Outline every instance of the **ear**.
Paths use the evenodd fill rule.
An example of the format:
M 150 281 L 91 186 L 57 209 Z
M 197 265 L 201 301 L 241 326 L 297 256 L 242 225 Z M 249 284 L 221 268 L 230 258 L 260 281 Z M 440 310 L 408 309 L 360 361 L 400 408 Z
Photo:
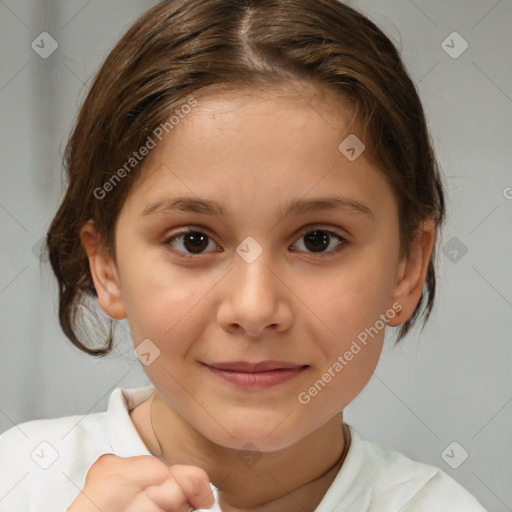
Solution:
M 126 318 L 126 311 L 121 290 L 119 277 L 116 265 L 111 255 L 109 255 L 102 245 L 93 220 L 89 220 L 80 230 L 80 239 L 87 253 L 91 272 L 96 291 L 98 295 L 98 301 L 102 309 L 106 314 L 115 319 L 119 319 Z
M 433 219 L 428 219 L 421 224 L 418 229 L 417 235 L 411 246 L 410 254 L 401 261 L 398 268 L 396 282 L 393 290 L 392 301 L 390 305 L 398 303 L 403 307 L 394 318 L 389 320 L 388 325 L 393 326 L 397 326 L 402 324 L 408 320 L 413 313 L 421 297 L 426 279 L 428 267 L 435 242 L 436 232 L 436 227 Z

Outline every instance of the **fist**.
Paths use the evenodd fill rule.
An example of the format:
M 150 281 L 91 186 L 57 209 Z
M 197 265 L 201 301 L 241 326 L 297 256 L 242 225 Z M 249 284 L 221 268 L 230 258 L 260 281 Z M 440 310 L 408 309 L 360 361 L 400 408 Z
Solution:
M 98 512 L 98 509 L 110 512 L 189 512 L 195 508 L 209 508 L 213 506 L 214 499 L 206 472 L 200 468 L 187 465 L 177 465 L 167 466 L 154 456 L 140 456 L 124 458 L 110 454 L 106 454 L 97 459 L 88 471 L 84 488 L 70 506 L 66 512 Z

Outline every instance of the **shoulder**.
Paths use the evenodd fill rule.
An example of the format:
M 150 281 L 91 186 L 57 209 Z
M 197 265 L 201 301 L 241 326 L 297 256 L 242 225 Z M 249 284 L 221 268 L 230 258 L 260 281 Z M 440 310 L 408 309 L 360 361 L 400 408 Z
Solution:
M 106 426 L 106 413 L 97 413 L 89 415 L 30 421 L 16 425 L 0 435 L 0 511 L 8 503 L 12 504 L 10 510 L 37 510 L 31 507 L 31 503 L 44 503 L 50 494 L 53 507 L 61 498 L 67 507 L 83 486 L 88 468 L 104 453 L 111 453 Z
M 13 463 L 22 464 L 32 461 L 39 467 L 52 465 L 54 461 L 71 459 L 67 450 L 78 448 L 84 443 L 105 444 L 107 432 L 106 412 L 84 415 L 79 415 L 49 419 L 33 420 L 16 425 L 0 435 L 0 459 L 9 458 Z
M 117 388 L 111 393 L 106 412 L 70 416 L 52 419 L 34 420 L 19 424 L 0 435 L 0 511 L 9 510 L 39 512 L 45 512 L 49 510 L 65 510 L 84 486 L 87 473 L 96 460 L 103 454 L 111 453 L 123 457 L 150 454 L 144 444 L 130 418 L 130 410 L 143 401 L 152 393 L 153 388 L 148 386 L 143 388 L 127 389 Z
M 369 500 L 369 511 L 381 512 L 385 511 L 398 510 L 402 512 L 437 512 L 441 510 L 445 512 L 485 512 L 484 508 L 479 504 L 476 498 L 451 477 L 439 468 L 434 466 L 412 460 L 395 449 L 383 446 L 361 439 L 356 430 L 350 427 L 354 448 L 353 454 L 359 461 L 353 461 L 354 465 L 360 464 L 361 473 L 371 486 L 372 490 Z

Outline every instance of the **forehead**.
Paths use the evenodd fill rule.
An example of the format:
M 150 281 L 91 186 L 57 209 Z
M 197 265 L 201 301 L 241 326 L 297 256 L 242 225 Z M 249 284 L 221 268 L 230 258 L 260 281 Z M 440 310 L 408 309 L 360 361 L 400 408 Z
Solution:
M 192 113 L 190 123 L 207 123 L 208 119 L 227 122 L 243 116 L 246 123 L 251 117 L 255 122 L 265 116 L 267 123 L 290 116 L 290 130 L 299 122 L 299 118 L 311 122 L 311 128 L 322 123 L 324 129 L 342 131 L 350 126 L 356 129 L 356 121 L 354 117 L 354 108 L 350 100 L 331 88 L 324 85 L 317 85 L 305 82 L 291 82 L 287 84 L 276 84 L 268 87 L 242 88 L 226 85 L 208 88 L 196 97 L 198 104 Z
M 271 202 L 275 211 L 284 211 L 278 206 L 290 203 L 300 197 L 341 194 L 356 202 L 368 195 L 378 197 L 386 185 L 382 174 L 373 167 L 363 153 L 354 161 L 350 161 L 340 150 L 340 145 L 349 136 L 354 137 L 353 109 L 346 100 L 311 87 L 290 87 L 286 88 L 232 91 L 218 90 L 196 96 L 197 104 L 157 145 L 144 162 L 142 181 L 137 184 L 134 191 L 139 201 L 139 211 L 147 210 L 149 202 L 166 200 L 171 196 L 189 196 L 206 199 L 210 198 L 226 205 L 231 212 L 238 206 L 246 209 L 249 204 L 266 210 Z
M 167 127 L 161 141 L 145 160 L 143 169 L 146 176 L 172 162 L 183 161 L 188 163 L 188 171 L 192 173 L 206 164 L 212 172 L 219 161 L 223 165 L 230 163 L 240 165 L 241 170 L 251 168 L 253 163 L 274 161 L 276 171 L 281 160 L 291 162 L 305 156 L 318 160 L 320 166 L 327 159 L 333 160 L 339 156 L 339 144 L 349 132 L 357 129 L 351 104 L 344 98 L 323 87 L 317 88 L 310 84 L 298 84 L 294 85 L 237 89 L 222 87 L 210 88 L 195 97 L 196 106 L 180 119 L 176 125 Z M 245 172 L 245 179 L 259 174 Z M 257 162 L 249 160 L 257 154 Z M 273 178 L 278 179 L 280 173 L 276 172 Z

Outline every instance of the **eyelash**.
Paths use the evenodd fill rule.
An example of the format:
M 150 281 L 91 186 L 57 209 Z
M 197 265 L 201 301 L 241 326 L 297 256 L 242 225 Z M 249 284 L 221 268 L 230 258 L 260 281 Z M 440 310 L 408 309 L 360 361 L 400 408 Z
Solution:
M 320 231 L 338 239 L 341 243 L 335 248 L 328 251 L 316 253 L 312 252 L 307 253 L 318 259 L 333 257 L 347 245 L 348 241 L 339 234 L 331 230 L 315 227 L 309 227 L 300 233 L 297 240 L 299 240 L 306 235 L 316 231 Z M 170 245 L 177 239 L 182 236 L 193 233 L 205 234 L 210 240 L 216 243 L 207 233 L 198 229 L 187 228 L 180 231 L 163 241 L 164 245 Z M 195 258 L 209 253 L 187 253 L 175 250 L 181 257 L 188 258 Z M 304 251 L 294 251 L 297 252 L 306 252 Z

